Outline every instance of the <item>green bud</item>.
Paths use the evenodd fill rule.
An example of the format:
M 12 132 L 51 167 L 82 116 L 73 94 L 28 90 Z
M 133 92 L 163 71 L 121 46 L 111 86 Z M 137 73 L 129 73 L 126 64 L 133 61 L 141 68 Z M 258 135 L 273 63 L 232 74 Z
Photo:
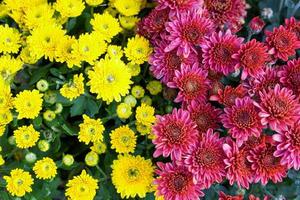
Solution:
M 47 103 L 54 104 L 56 102 L 56 98 L 57 96 L 55 92 L 51 91 L 47 91 L 44 95 L 44 99 Z
M 63 108 L 62 104 L 60 103 L 56 103 L 55 106 L 55 112 L 54 110 L 55 114 L 60 114 L 62 112 Z
M 43 118 L 47 121 L 51 121 L 55 119 L 56 115 L 54 111 L 48 110 L 46 110 L 43 114 Z
M 49 86 L 48 82 L 46 80 L 42 79 L 38 81 L 36 85 L 36 86 L 39 91 L 44 92 L 48 90 Z
M 35 153 L 29 152 L 25 155 L 25 160 L 29 163 L 34 163 L 36 161 L 37 157 Z
M 45 140 L 40 140 L 38 143 L 38 149 L 39 147 L 40 151 L 45 152 L 49 150 L 50 146 L 49 142 Z
M 74 161 L 74 157 L 72 155 L 68 154 L 64 155 L 64 156 L 62 160 L 63 164 L 67 166 L 69 166 L 73 165 Z

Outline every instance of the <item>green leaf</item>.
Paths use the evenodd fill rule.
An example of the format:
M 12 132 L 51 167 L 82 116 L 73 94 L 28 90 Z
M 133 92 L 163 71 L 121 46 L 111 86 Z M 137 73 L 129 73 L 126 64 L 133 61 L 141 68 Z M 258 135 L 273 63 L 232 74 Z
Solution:
M 96 114 L 98 113 L 100 107 L 101 106 L 97 104 L 93 99 L 89 98 L 88 98 L 86 102 L 86 113 L 91 117 L 92 117 Z
M 0 191 L 0 194 L 1 200 L 10 200 L 13 199 L 9 197 L 8 193 L 4 191 Z
M 75 100 L 73 105 L 70 110 L 70 113 L 71 117 L 82 115 L 84 112 L 86 104 L 86 98 L 85 96 L 81 96 L 79 97 Z
M 76 18 L 72 18 L 67 22 L 66 26 L 67 32 L 70 32 L 75 26 L 77 21 Z
M 29 83 L 29 85 L 33 85 L 34 84 L 44 77 L 48 77 L 46 76 L 49 71 L 49 66 L 44 66 L 46 67 L 41 67 L 37 69 L 34 70 L 34 72 L 31 77 Z
M 39 129 L 42 124 L 42 120 L 43 121 L 41 116 L 39 116 L 34 119 L 33 120 L 33 124 L 35 128 Z
M 68 124 L 66 123 L 65 123 L 61 126 L 63 130 L 64 130 L 67 135 L 73 136 L 77 135 L 77 131 L 72 127 Z

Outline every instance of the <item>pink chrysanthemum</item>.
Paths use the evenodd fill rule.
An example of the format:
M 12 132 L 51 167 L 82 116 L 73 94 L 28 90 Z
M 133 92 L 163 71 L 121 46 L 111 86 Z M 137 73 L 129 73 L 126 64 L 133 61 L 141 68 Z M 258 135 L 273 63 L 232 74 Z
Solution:
M 299 41 L 300 39 L 300 22 L 293 17 L 290 18 L 288 19 L 289 18 L 285 19 L 285 25 L 286 29 L 290 30 L 291 32 L 295 33 Z
M 285 130 L 282 130 L 278 132 L 278 134 L 273 135 L 273 140 L 277 141 L 276 142 L 276 151 L 274 152 L 274 156 L 278 157 L 282 160 L 280 161 L 281 165 L 287 165 L 289 169 L 290 168 L 294 168 L 295 170 L 299 170 L 300 168 L 300 121 L 298 121 L 291 127 Z
M 176 18 L 166 24 L 166 29 L 170 35 L 166 38 L 171 42 L 165 49 L 166 52 L 171 51 L 177 48 L 178 53 L 184 57 L 188 57 L 191 52 L 197 53 L 197 50 L 195 49 L 195 45 L 199 45 L 203 41 L 205 36 L 210 34 L 213 30 L 213 26 L 212 22 L 198 14 L 196 10 L 191 10 L 183 13 L 177 12 Z
M 225 153 L 226 157 L 224 161 L 226 165 L 227 174 L 226 176 L 229 181 L 230 185 L 233 185 L 235 181 L 237 183 L 239 187 L 249 188 L 249 184 L 253 182 L 253 177 L 254 173 L 251 169 L 251 163 L 247 160 L 247 156 L 249 156 L 249 151 L 243 148 L 239 148 L 237 144 L 233 141 L 233 140 L 229 139 L 228 140 L 224 145 L 223 143 L 223 149 Z
M 169 8 L 173 10 L 181 11 L 185 9 L 198 8 L 200 4 L 200 1 L 198 0 L 157 0 L 158 2 L 158 8 L 161 9 L 165 8 Z
M 152 10 L 149 15 L 142 19 L 138 24 L 137 33 L 151 40 L 152 41 L 156 40 L 157 38 L 161 38 L 161 37 L 165 31 L 165 25 L 166 23 L 169 19 L 169 12 L 170 12 L 169 8 L 162 9 L 158 9 L 156 8 Z
M 253 77 L 257 76 L 257 74 L 259 74 L 263 73 L 263 68 L 265 64 L 268 59 L 267 47 L 262 43 L 259 42 L 254 39 L 251 41 L 241 45 L 240 49 L 237 54 L 233 54 L 233 58 L 237 60 L 239 62 L 235 65 L 235 69 L 243 68 L 241 79 L 244 80 L 246 79 L 248 75 L 252 76 Z
M 221 30 L 229 28 L 231 31 L 236 32 L 240 29 L 246 15 L 246 4 L 245 0 L 204 0 L 204 5 L 203 3 L 204 10 L 207 14 L 209 18 L 213 20 L 214 24 L 216 24 Z
M 243 99 L 237 98 L 235 101 L 235 105 L 231 106 L 233 107 L 228 107 L 224 109 L 225 113 L 221 116 L 221 120 L 223 124 L 224 127 L 229 129 L 229 132 L 232 137 L 236 139 L 238 146 L 241 146 L 243 142 L 247 141 L 249 136 L 253 135 L 251 136 L 259 137 L 262 131 L 263 127 L 261 123 L 261 119 L 259 115 L 259 109 L 255 106 L 254 105 L 252 100 L 248 97 L 241 98 Z
M 300 106 L 299 101 L 293 93 L 292 91 L 286 88 L 281 88 L 279 84 L 277 84 L 274 89 L 269 89 L 268 91 L 264 90 L 260 94 L 260 98 L 261 102 L 259 104 L 254 102 L 255 105 L 260 108 L 259 116 L 262 118 L 260 122 L 264 125 L 269 125 L 274 131 L 278 131 L 283 130 L 292 125 L 300 118 Z
M 204 184 L 205 188 L 209 188 L 214 182 L 221 183 L 226 174 L 225 171 L 225 164 L 223 160 L 225 156 L 224 152 L 222 148 L 223 143 L 223 139 L 219 138 L 219 133 L 213 133 L 213 129 L 209 129 L 204 135 L 203 133 L 201 140 L 199 140 L 195 148 L 189 153 L 184 156 L 184 163 L 187 167 L 194 175 L 196 180 Z
M 269 180 L 271 180 L 275 183 L 283 181 L 282 180 L 282 178 L 286 176 L 287 168 L 287 167 L 280 164 L 280 159 L 273 156 L 274 153 L 276 149 L 272 144 L 268 143 L 266 143 L 266 144 L 262 146 L 258 146 L 258 147 L 250 151 L 250 155 L 247 158 L 251 164 L 251 169 L 255 171 L 254 182 L 259 182 L 260 180 L 262 184 L 265 185 L 267 184 Z
M 259 33 L 263 28 L 265 25 L 264 19 L 263 21 L 259 16 L 255 16 L 257 17 L 252 18 L 250 22 L 249 23 L 249 27 L 251 31 L 255 33 Z
M 175 75 L 175 71 L 181 69 L 181 65 L 185 64 L 190 66 L 196 62 L 197 64 L 197 57 L 194 53 L 190 53 L 190 55 L 186 58 L 185 59 L 182 55 L 178 55 L 176 49 L 172 50 L 173 51 L 165 52 L 164 50 L 168 45 L 168 41 L 163 40 L 158 42 L 157 41 L 157 45 L 154 49 L 154 53 L 150 56 L 149 62 L 151 65 L 150 69 L 153 73 L 154 75 L 157 79 L 161 79 L 162 82 L 166 84 L 171 81 L 172 81 Z
M 234 71 L 234 67 L 237 63 L 238 62 L 234 59 L 232 57 L 233 54 L 237 53 L 243 40 L 243 39 L 231 34 L 229 30 L 225 32 L 227 33 L 218 32 L 220 33 L 214 33 L 204 42 L 201 45 L 203 53 L 203 62 L 206 67 L 216 71 L 221 72 L 226 75 Z
M 197 125 L 197 130 L 198 128 L 199 133 L 203 133 L 207 132 L 208 129 L 216 129 L 220 126 L 218 124 L 220 121 L 220 115 L 222 112 L 223 111 L 214 107 L 209 103 L 198 103 L 194 101 L 193 101 L 189 104 L 188 108 L 191 118 Z
M 240 85 L 235 88 L 234 88 L 230 86 L 227 86 L 223 89 L 225 90 L 220 90 L 219 89 L 218 94 L 210 96 L 210 100 L 213 101 L 217 101 L 221 104 L 222 104 L 227 107 L 230 107 L 234 105 L 237 98 L 242 98 L 246 96 L 247 92 L 247 90 L 241 85 Z
M 269 48 L 270 48 L 269 53 L 273 54 L 276 58 L 283 59 L 281 60 L 286 61 L 290 58 L 288 57 L 295 55 L 297 49 L 300 48 L 300 41 L 298 41 L 296 34 L 289 30 L 285 28 L 282 25 L 278 28 L 274 28 L 272 32 L 268 31 L 266 31 L 266 42 Z
M 192 149 L 196 142 L 198 138 L 198 132 L 195 123 L 190 119 L 190 115 L 188 111 L 174 109 L 172 113 L 162 116 L 157 116 L 157 122 L 153 127 L 153 131 L 156 137 L 153 141 L 154 146 L 155 145 L 156 149 L 153 156 L 156 157 L 163 155 L 165 158 L 171 155 L 171 159 L 180 160 L 183 153 L 188 153 Z
M 235 195 L 237 196 L 226 195 L 224 192 L 220 191 L 219 194 L 219 199 L 217 200 L 243 200 L 243 198 L 244 200 L 243 195 Z
M 285 67 L 280 71 L 279 70 L 278 74 L 280 78 L 280 82 L 286 87 L 290 89 L 294 92 L 295 95 L 300 95 L 300 59 L 296 59 L 289 61 Z
M 207 98 L 207 93 L 210 87 L 210 82 L 207 78 L 207 71 L 204 70 L 198 67 L 198 64 L 195 64 L 191 67 L 183 65 L 182 65 L 180 71 L 176 70 L 175 72 L 175 76 L 172 81 L 167 84 L 170 88 L 176 88 L 180 89 L 178 95 L 174 101 L 177 102 L 181 102 L 185 103 L 193 101 L 202 102 L 206 100 Z
M 205 195 L 201 190 L 202 186 L 198 183 L 194 181 L 193 174 L 187 170 L 187 168 L 183 166 L 179 166 L 174 163 L 168 163 L 164 164 L 159 162 L 157 165 L 159 169 L 156 170 L 158 177 L 154 182 L 157 186 L 158 195 L 163 197 L 167 200 L 194 200 Z

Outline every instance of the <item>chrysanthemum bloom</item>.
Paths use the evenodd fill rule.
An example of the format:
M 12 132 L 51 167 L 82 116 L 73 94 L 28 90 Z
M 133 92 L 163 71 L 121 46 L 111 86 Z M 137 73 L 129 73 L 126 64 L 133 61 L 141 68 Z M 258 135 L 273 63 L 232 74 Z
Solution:
M 243 200 L 243 198 L 244 200 L 243 195 L 235 195 L 237 196 L 226 195 L 224 192 L 220 191 L 219 194 L 219 199 L 217 200 Z
M 200 4 L 199 0 L 158 0 L 158 8 L 160 9 L 169 7 L 170 8 L 173 10 L 181 10 L 181 11 L 185 9 L 197 8 Z
M 64 86 L 60 89 L 60 93 L 65 97 L 72 101 L 74 99 L 75 99 L 84 93 L 84 78 L 82 72 L 81 74 L 75 75 L 73 76 L 73 80 L 63 85 Z
M 221 0 L 204 0 L 204 4 L 203 6 L 209 18 L 211 18 L 216 25 L 221 29 L 224 29 L 229 28 L 231 31 L 236 32 L 239 30 L 242 24 L 247 13 L 246 12 L 246 4 L 245 0 L 225 0 L 227 1 Z
M 82 12 L 84 10 L 85 6 L 82 0 L 57 0 L 55 4 L 54 5 L 55 10 L 56 10 L 60 13 L 63 18 L 75 17 L 79 16 Z
M 198 138 L 198 133 L 196 125 L 190 118 L 190 115 L 188 111 L 174 109 L 172 113 L 162 116 L 157 116 L 157 122 L 153 127 L 153 131 L 155 135 L 155 140 L 154 138 L 153 143 L 156 147 L 156 149 L 153 156 L 156 157 L 162 155 L 167 158 L 170 154 L 172 159 L 180 160 L 183 153 L 188 153 L 192 148 L 195 144 Z
M 162 195 L 166 200 L 191 200 L 198 199 L 205 194 L 201 191 L 202 185 L 194 181 L 193 175 L 187 168 L 183 166 L 179 166 L 174 163 L 169 163 L 163 164 L 165 163 L 157 163 L 158 168 L 156 171 L 158 177 L 154 182 L 157 186 L 158 195 Z
M 152 52 L 152 49 L 148 40 L 142 36 L 136 35 L 135 37 L 128 39 L 127 47 L 124 50 L 125 54 L 129 61 L 133 64 L 142 64 L 147 61 Z
M 55 163 L 51 158 L 47 157 L 43 158 L 43 159 L 36 162 L 33 167 L 33 171 L 35 172 L 37 178 L 42 179 L 50 179 L 56 176 L 57 172 L 57 167 Z
M 300 59 L 296 59 L 288 61 L 287 65 L 285 65 L 278 73 L 279 78 L 280 76 L 280 82 L 286 87 L 290 89 L 294 92 L 295 95 L 299 95 L 300 93 Z
M 183 162 L 189 170 L 194 175 L 196 180 L 204 184 L 204 188 L 209 188 L 214 182 L 221 183 L 226 174 L 225 171 L 225 165 L 224 161 L 225 156 L 224 152 L 222 148 L 223 143 L 223 139 L 219 138 L 219 133 L 214 133 L 212 129 L 210 129 L 200 137 L 202 139 L 198 141 L 196 145 L 191 151 L 191 152 L 183 156 Z
M 220 126 L 218 124 L 220 121 L 220 115 L 222 112 L 221 110 L 214 107 L 209 103 L 198 103 L 194 101 L 192 101 L 188 106 L 188 110 L 190 114 L 191 119 L 197 124 L 197 129 L 199 132 L 200 133 L 204 133 L 209 129 L 216 129 Z
M 121 196 L 121 198 L 133 198 L 137 197 L 144 198 L 149 190 L 153 181 L 153 176 L 154 170 L 151 161 L 140 156 L 124 155 L 119 155 L 117 160 L 114 160 L 112 166 L 111 165 L 112 171 L 111 175 L 112 179 L 112 183 L 113 183 L 117 191 Z
M 269 143 L 264 144 L 266 145 L 259 146 L 256 148 L 250 151 L 250 155 L 247 158 L 251 164 L 251 169 L 255 171 L 254 182 L 256 183 L 260 181 L 263 185 L 267 184 L 269 180 L 272 180 L 274 183 L 281 182 L 284 177 L 286 176 L 287 172 L 287 168 L 285 165 L 281 165 L 280 162 L 280 158 L 277 158 L 273 155 L 277 148 Z
M 252 135 L 256 137 L 259 137 L 261 133 L 264 126 L 261 123 L 261 119 L 259 115 L 259 109 L 254 105 L 252 100 L 248 97 L 241 98 L 243 99 L 238 98 L 235 100 L 235 104 L 231 107 L 227 107 L 223 110 L 226 112 L 222 115 L 221 114 L 221 119 L 224 127 L 228 129 L 229 129 L 229 133 L 232 137 L 236 139 L 238 146 L 241 146 L 243 142 L 247 141 L 248 137 Z
M 300 168 L 300 139 L 299 141 L 300 135 L 300 120 L 293 125 L 287 129 L 278 131 L 278 134 L 274 134 L 273 136 L 273 140 L 276 141 L 276 151 L 274 152 L 274 156 L 280 158 L 280 161 L 281 165 L 287 165 L 289 169 L 290 168 L 294 168 L 295 170 L 299 170 Z
M 207 71 L 204 70 L 198 67 L 198 64 L 194 64 L 192 67 L 184 65 L 181 66 L 181 70 L 176 70 L 175 72 L 175 76 L 173 79 L 173 81 L 168 83 L 168 87 L 173 88 L 178 88 L 179 92 L 175 100 L 173 101 L 178 102 L 183 102 L 185 103 L 193 101 L 202 102 L 206 100 L 207 98 L 207 94 L 208 90 L 210 87 L 210 82 L 207 78 Z
M 263 68 L 268 59 L 268 55 L 267 51 L 268 49 L 264 44 L 259 42 L 254 39 L 251 41 L 241 45 L 240 49 L 235 55 L 231 56 L 239 62 L 235 65 L 235 69 L 237 70 L 241 68 L 243 68 L 241 76 L 241 79 L 244 80 L 246 79 L 248 75 L 254 77 L 258 75 L 256 74 L 260 74 L 263 73 Z
M 255 16 L 257 17 L 252 18 L 250 22 L 249 21 L 249 26 L 250 30 L 254 32 L 254 33 L 258 33 L 262 30 L 265 25 L 265 23 L 259 16 Z
M 110 59 L 106 58 L 100 60 L 93 69 L 88 72 L 88 76 L 90 80 L 87 85 L 90 85 L 90 91 L 97 94 L 97 98 L 101 98 L 108 103 L 110 103 L 114 100 L 118 102 L 121 101 L 121 97 L 129 93 L 130 85 L 132 82 L 130 73 L 127 68 L 125 64 L 121 60 L 117 59 Z
M 241 85 L 240 85 L 235 88 L 234 88 L 230 86 L 226 86 L 223 90 L 219 90 L 217 95 L 212 95 L 209 99 L 212 101 L 217 101 L 221 104 L 222 104 L 227 107 L 230 107 L 234 105 L 237 98 L 242 98 L 246 96 L 247 92 L 247 90 Z
M 125 16 L 130 16 L 137 15 L 141 9 L 142 1 L 138 0 L 114 0 L 113 3 L 114 7 L 116 8 L 118 12 Z
M 233 54 L 237 53 L 243 40 L 243 39 L 231 34 L 231 33 L 228 29 L 225 33 L 221 32 L 215 32 L 205 41 L 201 44 L 202 49 L 203 53 L 202 58 L 203 56 L 203 62 L 206 67 L 216 71 L 221 72 L 226 75 L 234 71 L 234 67 L 237 63 L 238 62 L 234 59 L 232 57 Z
M 226 157 L 223 162 L 226 164 L 226 176 L 229 181 L 230 185 L 233 185 L 235 181 L 237 183 L 239 187 L 249 188 L 249 184 L 253 182 L 253 179 L 254 173 L 251 169 L 251 163 L 247 160 L 247 156 L 249 156 L 249 151 L 245 150 L 247 149 L 239 148 L 238 146 L 233 140 L 229 139 L 228 140 L 224 145 L 223 143 L 223 149 L 225 153 Z
M 300 22 L 293 17 L 285 19 L 285 25 L 286 29 L 290 30 L 291 32 L 295 33 L 299 41 L 300 39 Z
M 0 79 L 1 79 L 8 83 L 11 83 L 15 75 L 18 71 L 22 69 L 23 63 L 20 59 L 11 57 L 10 55 L 3 55 L 1 56 L 0 57 Z
M 111 148 L 116 150 L 117 153 L 133 153 L 136 145 L 137 136 L 135 134 L 128 126 L 122 126 L 112 131 L 110 135 L 111 141 Z
M 80 175 L 76 176 L 72 179 L 68 181 L 67 186 L 66 184 L 67 187 L 65 195 L 71 199 L 72 200 L 83 200 L 81 199 L 88 200 L 93 200 L 96 194 L 96 190 L 99 188 L 97 182 L 99 181 L 98 180 L 93 178 L 93 177 L 88 174 L 87 174 L 85 170 L 83 170 Z
M 15 169 L 14 169 L 10 172 L 10 176 L 5 176 L 3 177 L 6 182 L 7 183 L 6 188 L 8 191 L 12 196 L 23 197 L 26 193 L 30 193 L 32 191 L 33 179 L 29 172 L 27 172 L 22 169 L 17 168 Z
M 281 88 L 279 84 L 277 84 L 274 89 L 271 89 L 267 91 L 260 92 L 260 97 L 261 101 L 258 105 L 255 101 L 254 104 L 261 109 L 260 110 L 259 116 L 262 118 L 261 121 L 263 125 L 269 125 L 272 130 L 277 131 L 281 130 L 286 129 L 288 125 L 293 125 L 300 117 L 300 106 L 298 98 L 294 95 L 292 91 L 286 88 Z
M 83 115 L 83 123 L 79 124 L 80 130 L 78 134 L 78 138 L 80 142 L 83 142 L 88 145 L 91 142 L 103 141 L 103 133 L 105 129 L 103 125 L 102 126 L 102 121 L 99 119 L 93 119 L 87 116 L 88 115 Z
M 151 11 L 149 15 L 142 19 L 138 24 L 137 29 L 137 33 L 151 40 L 151 41 L 155 41 L 156 39 L 161 38 L 163 34 L 165 31 L 165 25 L 169 18 L 169 14 L 170 10 L 169 8 L 162 9 L 158 9 L 157 7 Z
M 150 69 L 153 73 L 153 74 L 157 79 L 161 79 L 162 82 L 166 84 L 171 81 L 172 81 L 176 70 L 180 70 L 182 65 L 184 64 L 190 66 L 196 62 L 197 62 L 197 58 L 195 53 L 193 52 L 192 51 L 186 59 L 183 55 L 178 55 L 176 49 L 172 50 L 173 51 L 165 52 L 164 50 L 168 45 L 168 41 L 164 40 L 157 42 L 156 46 L 155 46 L 153 54 L 151 55 L 149 59 L 149 63 L 151 64 Z
M 36 143 L 38 140 L 40 136 L 40 133 L 34 129 L 33 125 L 25 126 L 25 125 L 18 128 L 18 129 L 14 131 L 14 136 L 16 140 L 16 146 L 19 148 L 25 149 L 26 148 L 33 147 Z
M 298 41 L 296 34 L 289 30 L 285 28 L 282 25 L 278 28 L 274 28 L 272 32 L 268 31 L 266 31 L 266 42 L 269 48 L 270 48 L 269 53 L 273 54 L 276 58 L 283 59 L 281 60 L 286 61 L 290 58 L 288 57 L 295 55 L 297 49 L 300 48 L 300 41 Z
M 38 116 L 38 115 L 42 108 L 43 98 L 42 100 L 43 95 L 38 92 L 40 91 L 36 90 L 31 90 L 33 91 L 27 90 L 25 90 L 21 92 L 15 97 L 14 104 L 14 106 L 16 109 L 18 113 L 18 119 L 26 118 L 29 119 L 33 119 Z
M 17 53 L 19 49 L 21 46 L 21 36 L 17 29 L 11 28 L 6 24 L 7 25 L 1 25 L 0 28 L 0 52 L 5 54 L 8 53 Z
M 202 17 L 196 10 L 192 10 L 185 12 L 181 13 L 177 13 L 176 18 L 166 24 L 166 29 L 169 34 L 166 38 L 171 42 L 164 50 L 168 52 L 173 50 L 177 48 L 178 54 L 183 55 L 186 59 L 192 51 L 197 54 L 195 47 L 195 45 L 200 45 L 203 40 L 205 36 L 209 35 L 213 30 L 213 26 L 212 22 L 207 19 Z
M 138 107 L 137 106 L 136 113 L 136 118 L 137 122 L 147 126 L 151 126 L 155 121 L 155 117 L 154 115 L 155 111 L 154 107 L 150 106 L 146 104 L 142 103 L 142 105 Z

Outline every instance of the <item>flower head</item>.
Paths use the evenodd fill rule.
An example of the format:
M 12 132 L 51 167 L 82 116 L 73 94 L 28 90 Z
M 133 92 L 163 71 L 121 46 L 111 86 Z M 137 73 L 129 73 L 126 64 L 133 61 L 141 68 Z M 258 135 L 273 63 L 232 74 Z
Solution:
M 290 168 L 294 168 L 295 170 L 299 170 L 300 168 L 300 140 L 299 142 L 300 134 L 300 121 L 297 121 L 297 122 L 287 129 L 283 130 L 279 130 L 278 133 L 273 135 L 273 140 L 275 141 L 276 149 L 274 153 L 274 157 L 279 157 L 281 165 L 287 165 L 289 169 Z
M 154 115 L 155 111 L 154 107 L 150 106 L 146 104 L 142 103 L 142 105 L 138 107 L 137 106 L 136 113 L 136 118 L 137 122 L 147 126 L 151 126 L 155 121 L 155 117 Z
M 0 56 L 0 78 L 2 83 L 3 79 L 6 83 L 10 83 L 13 79 L 15 75 L 18 71 L 22 69 L 22 66 L 23 64 L 21 60 L 17 58 L 16 59 L 14 58 L 9 55 L 3 55 L 5 56 Z
M 122 126 L 112 131 L 110 135 L 111 140 L 111 144 L 112 144 L 111 148 L 116 150 L 117 153 L 133 153 L 136 145 L 136 142 L 137 138 L 134 132 L 127 126 Z
M 259 16 L 255 16 L 257 17 L 252 18 L 250 22 L 249 21 L 249 26 L 250 30 L 254 32 L 254 33 L 258 33 L 264 28 L 265 24 L 265 23 Z
M 278 28 L 274 28 L 272 32 L 266 31 L 267 39 L 266 37 L 266 42 L 270 50 L 269 52 L 273 54 L 276 58 L 283 59 L 281 60 L 286 61 L 290 58 L 288 57 L 295 55 L 297 49 L 300 48 L 300 41 L 298 41 L 297 36 L 291 31 L 285 28 L 282 25 Z
M 212 22 L 207 19 L 202 17 L 196 10 L 189 10 L 191 11 L 184 12 L 176 15 L 177 18 L 166 24 L 166 29 L 169 34 L 166 38 L 170 41 L 169 45 L 165 49 L 165 51 L 168 52 L 173 50 L 177 48 L 178 55 L 183 55 L 186 59 L 192 51 L 197 54 L 196 48 L 195 50 L 195 45 L 200 45 L 201 42 L 204 41 L 205 36 L 211 34 L 213 30 L 213 26 Z
M 78 136 L 78 138 L 80 142 L 85 142 L 83 143 L 88 144 L 91 142 L 95 142 L 102 141 L 103 139 L 103 133 L 105 129 L 100 119 L 92 119 L 87 116 L 88 115 L 83 115 L 83 123 L 82 123 L 79 125 L 80 129 Z
M 281 88 L 279 84 L 277 84 L 274 89 L 269 89 L 268 91 L 264 90 L 265 91 L 260 92 L 260 97 L 261 101 L 259 104 L 255 103 L 256 106 L 260 108 L 260 113 L 261 121 L 263 125 L 269 125 L 271 129 L 276 131 L 284 129 L 289 125 L 293 125 L 300 117 L 300 104 L 298 100 L 295 95 L 293 95 L 292 91 L 286 88 Z
M 114 0 L 113 3 L 113 4 L 115 7 L 122 15 L 127 16 L 132 16 L 138 14 L 141 9 L 142 1 L 138 0 Z
M 22 126 L 18 128 L 18 129 L 14 131 L 14 136 L 16 140 L 16 144 L 18 148 L 27 148 L 32 147 L 35 145 L 39 138 L 40 137 L 40 133 L 34 129 L 33 125 L 28 125 L 30 126 Z
M 26 118 L 31 119 L 33 119 L 38 116 L 38 115 L 42 108 L 43 99 L 42 98 L 43 95 L 38 92 L 40 91 L 36 90 L 31 90 L 33 91 L 28 90 L 24 90 L 18 94 L 17 95 L 14 100 L 14 106 L 16 109 L 18 113 L 18 119 Z
M 22 169 L 16 168 L 17 169 L 13 169 L 10 173 L 10 176 L 5 176 L 3 177 L 6 182 L 7 183 L 6 188 L 11 195 L 12 193 L 12 196 L 23 197 L 26 193 L 30 193 L 32 191 L 33 179 L 29 172 L 27 172 Z
M 7 25 L 1 25 L 0 28 L 0 52 L 5 54 L 8 53 L 17 53 L 19 49 L 21 46 L 21 36 L 17 29 L 11 28 Z
M 263 68 L 268 59 L 267 47 L 262 44 L 264 43 L 257 42 L 255 39 L 251 40 L 251 41 L 241 45 L 240 49 L 237 53 L 233 55 L 233 58 L 237 60 L 238 62 L 235 67 L 236 70 L 240 68 L 243 68 L 241 79 L 244 80 L 246 79 L 248 75 L 254 77 L 258 74 L 264 73 L 263 72 Z
M 295 33 L 295 36 L 296 34 L 298 40 L 300 40 L 300 24 L 298 20 L 297 20 L 293 17 L 289 18 L 286 18 L 285 21 L 285 28 L 289 30 L 294 33 Z
M 34 164 L 33 170 L 35 173 L 37 177 L 37 178 L 42 179 L 50 179 L 54 177 L 57 173 L 57 167 L 55 163 L 52 159 L 48 157 L 44 157 L 44 158 L 38 161 Z
M 197 129 L 199 132 L 200 133 L 204 133 L 208 131 L 208 129 L 215 129 L 219 127 L 218 123 L 220 122 L 220 115 L 222 111 L 221 110 L 214 107 L 209 103 L 198 103 L 194 101 L 193 101 L 189 104 L 188 109 L 188 110 L 190 114 L 191 120 L 195 122 L 197 125 Z
M 127 46 L 124 51 L 125 51 L 125 54 L 129 61 L 134 64 L 142 64 L 147 61 L 148 61 L 148 58 L 152 52 L 152 49 L 148 40 L 141 36 L 137 35 L 133 38 L 130 38 L 128 41 Z
M 128 198 L 132 197 L 133 198 L 137 196 L 141 198 L 145 197 L 151 186 L 153 179 L 153 174 L 154 170 L 151 161 L 147 160 L 140 156 L 124 155 L 119 155 L 117 160 L 114 160 L 112 166 L 112 182 L 116 188 L 118 193 L 120 193 L 122 198 Z
M 230 30 L 225 32 L 225 33 L 221 32 L 217 33 L 216 32 L 211 35 L 208 39 L 201 44 L 202 49 L 203 53 L 202 55 L 203 59 L 203 62 L 206 67 L 216 71 L 221 72 L 226 75 L 234 71 L 234 67 L 237 63 L 238 62 L 234 59 L 232 57 L 233 54 L 237 53 L 243 40 L 243 39 L 231 34 Z
M 57 0 L 55 4 L 54 3 L 54 8 L 60 13 L 63 18 L 73 17 L 77 17 L 77 16 L 81 15 L 81 14 L 85 7 L 83 2 L 81 1 L 83 0 Z
M 239 98 L 235 100 L 235 105 L 231 106 L 233 107 L 228 107 L 224 109 L 225 113 L 221 116 L 223 125 L 224 127 L 229 129 L 229 132 L 231 136 L 237 140 L 237 143 L 240 147 L 243 142 L 247 141 L 249 136 L 252 136 L 259 137 L 264 127 L 261 123 L 261 119 L 259 115 L 259 109 L 254 105 L 252 100 L 248 97 L 245 97 L 242 99 Z
M 196 128 L 196 124 L 191 120 L 188 111 L 174 109 L 172 113 L 162 116 L 157 116 L 157 122 L 153 127 L 153 131 L 155 135 L 155 140 L 154 138 L 153 143 L 156 147 L 156 149 L 153 156 L 156 157 L 163 155 L 164 157 L 171 156 L 172 159 L 181 159 L 182 154 L 189 152 L 195 144 L 198 138 L 198 132 Z
M 187 66 L 181 66 L 181 70 L 180 71 L 176 70 L 175 72 L 175 76 L 172 81 L 167 84 L 170 88 L 176 88 L 180 89 L 178 95 L 174 101 L 177 102 L 183 102 L 185 103 L 193 101 L 197 101 L 201 102 L 206 100 L 207 96 L 207 92 L 210 86 L 209 85 L 210 81 L 207 78 L 207 73 L 204 69 L 199 68 L 197 64 L 196 64 L 191 67 Z
M 75 99 L 84 93 L 84 78 L 82 72 L 81 74 L 75 75 L 73 76 L 73 80 L 68 83 L 64 84 L 62 88 L 60 90 L 61 95 L 71 100 Z
M 209 129 L 206 133 L 203 134 L 201 138 L 191 152 L 183 156 L 184 161 L 183 161 L 186 166 L 189 170 L 189 171 L 193 173 L 196 179 L 200 182 L 204 184 L 205 188 L 208 188 L 215 182 L 221 183 L 226 174 L 225 171 L 225 164 L 223 160 L 225 156 L 224 152 L 222 148 L 223 143 L 223 139 L 219 138 L 219 133 L 213 133 L 213 129 Z
M 241 85 L 240 85 L 235 88 L 234 88 L 230 86 L 226 86 L 223 90 L 221 89 L 218 90 L 218 94 L 214 95 L 213 94 L 210 98 L 211 101 L 217 101 L 227 107 L 230 107 L 234 105 L 237 98 L 242 98 L 246 96 L 247 92 L 246 88 L 245 88 Z
M 87 174 L 85 170 L 83 170 L 80 175 L 76 176 L 71 180 L 69 180 L 67 184 L 66 195 L 68 197 L 72 200 L 83 200 L 81 199 L 89 200 L 93 200 L 96 194 L 96 190 L 99 188 L 97 183 L 98 181 L 88 174 Z
M 88 76 L 90 80 L 88 83 L 90 86 L 90 91 L 97 94 L 97 98 L 101 98 L 108 103 L 110 103 L 114 100 L 118 102 L 121 101 L 121 97 L 129 93 L 130 85 L 133 82 L 130 80 L 131 76 L 125 65 L 122 60 L 116 59 L 110 59 L 106 58 L 100 60 L 94 67 L 91 71 L 88 72 Z
M 193 199 L 198 199 L 205 194 L 201 191 L 202 185 L 194 181 L 193 174 L 188 171 L 186 167 L 177 165 L 174 163 L 157 163 L 158 167 L 156 171 L 158 178 L 154 182 L 157 186 L 157 191 L 159 196 L 163 196 L 165 200 L 166 199 L 174 200 L 177 199 L 186 199 L 184 200 Z

